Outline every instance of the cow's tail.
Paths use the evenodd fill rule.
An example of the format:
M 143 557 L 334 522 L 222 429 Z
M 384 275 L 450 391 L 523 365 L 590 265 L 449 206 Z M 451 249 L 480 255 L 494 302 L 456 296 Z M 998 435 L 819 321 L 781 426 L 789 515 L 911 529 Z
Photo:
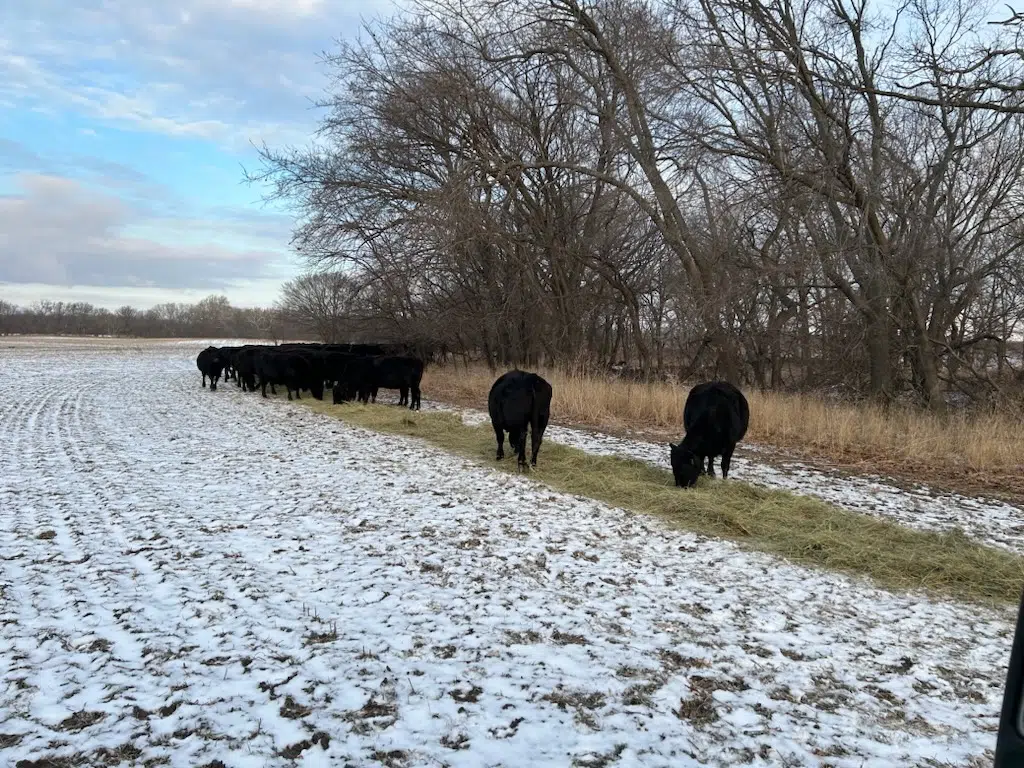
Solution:
M 531 436 L 534 444 L 539 446 L 540 437 L 546 429 L 549 417 L 552 394 L 551 389 L 535 377 L 532 386 L 532 399 L 530 417 Z M 523 438 L 525 442 L 525 432 Z

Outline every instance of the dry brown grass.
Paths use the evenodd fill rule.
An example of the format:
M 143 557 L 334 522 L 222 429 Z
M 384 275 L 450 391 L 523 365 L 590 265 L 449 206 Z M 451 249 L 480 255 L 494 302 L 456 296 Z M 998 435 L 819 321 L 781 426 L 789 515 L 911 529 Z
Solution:
M 910 409 L 885 410 L 869 404 L 828 403 L 811 395 L 771 393 L 750 389 L 744 390 L 751 407 L 751 423 L 745 441 L 797 454 L 805 459 L 840 468 L 883 474 L 914 482 L 926 482 L 939 488 L 975 493 L 981 492 L 1015 500 L 1024 499 L 1024 424 L 1019 415 L 1009 414 L 938 416 Z M 555 422 L 594 428 L 614 433 L 635 432 L 672 440 L 682 435 L 682 405 L 690 385 L 646 384 L 541 370 L 554 389 L 552 415 Z M 483 409 L 495 375 L 483 366 L 464 368 L 430 366 L 424 375 L 423 390 L 426 397 Z

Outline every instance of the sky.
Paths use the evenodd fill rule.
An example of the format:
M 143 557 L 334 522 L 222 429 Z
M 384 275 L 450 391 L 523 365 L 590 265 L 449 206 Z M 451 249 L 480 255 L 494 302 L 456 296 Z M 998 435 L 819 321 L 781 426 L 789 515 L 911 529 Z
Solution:
M 293 220 L 283 207 L 264 204 L 266 189 L 243 182 L 243 170 L 260 168 L 252 143 L 279 147 L 307 145 L 321 115 L 309 101 L 322 95 L 328 80 L 318 54 L 335 48 L 336 40 L 357 34 L 362 19 L 396 12 L 394 0 L 18 0 L 0 4 L 0 299 L 24 306 L 40 300 L 85 301 L 112 308 L 127 304 L 142 308 L 168 301 L 193 302 L 211 294 L 224 294 L 235 306 L 270 306 L 284 283 L 302 270 L 288 246 Z

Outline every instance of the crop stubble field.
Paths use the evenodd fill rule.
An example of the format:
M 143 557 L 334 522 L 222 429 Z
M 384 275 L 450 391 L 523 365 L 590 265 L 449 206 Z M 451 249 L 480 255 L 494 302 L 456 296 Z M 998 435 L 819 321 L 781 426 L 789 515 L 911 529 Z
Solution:
M 1012 625 L 1011 611 L 882 591 L 861 580 L 810 569 L 687 532 L 432 448 L 421 441 L 371 432 L 288 402 L 242 394 L 231 384 L 213 393 L 201 388 L 193 360 L 202 343 L 28 340 L 0 341 L 0 430 L 5 442 L 0 472 L 0 763 L 49 760 L 52 765 L 373 765 L 400 766 L 630 765 L 981 766 L 992 750 Z M 1018 508 L 963 498 L 970 535 L 1016 550 L 1006 528 L 1024 522 Z M 838 490 L 808 469 L 773 475 L 749 459 L 734 464 L 737 478 Z M 548 438 L 591 450 L 629 454 L 653 449 L 555 428 Z M 907 495 L 925 520 L 956 519 L 957 499 Z M 899 490 L 875 482 L 883 501 L 870 514 L 900 509 Z M 871 482 L 842 498 L 869 506 Z

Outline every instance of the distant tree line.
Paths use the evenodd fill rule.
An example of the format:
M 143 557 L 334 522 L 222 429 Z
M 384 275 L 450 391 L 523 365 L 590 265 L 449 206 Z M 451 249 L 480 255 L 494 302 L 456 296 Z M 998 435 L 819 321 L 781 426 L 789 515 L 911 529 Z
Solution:
M 953 390 L 984 400 L 1014 385 L 1021 370 L 1012 342 L 1024 328 L 1024 60 L 1016 52 L 1014 25 L 983 25 L 984 8 L 946 0 L 889 5 L 853 0 L 419 0 L 414 11 L 368 25 L 370 33 L 325 58 L 333 74 L 316 143 L 307 148 L 262 149 L 263 168 L 247 176 L 299 208 L 294 244 L 315 271 L 338 274 L 348 304 L 310 310 L 330 325 L 332 313 L 379 332 L 427 335 L 448 349 L 499 364 L 600 368 L 624 361 L 643 370 L 673 369 L 688 377 L 720 377 L 775 388 L 840 387 L 887 402 L 905 394 L 938 411 Z
M 299 324 L 292 322 L 280 309 L 233 307 L 225 296 L 211 295 L 194 304 L 178 303 L 164 303 L 144 311 L 127 305 L 111 310 L 84 302 L 39 301 L 23 308 L 0 299 L 0 335 L 21 334 L 200 338 L 207 337 L 254 338 L 275 340 L 310 338 Z

